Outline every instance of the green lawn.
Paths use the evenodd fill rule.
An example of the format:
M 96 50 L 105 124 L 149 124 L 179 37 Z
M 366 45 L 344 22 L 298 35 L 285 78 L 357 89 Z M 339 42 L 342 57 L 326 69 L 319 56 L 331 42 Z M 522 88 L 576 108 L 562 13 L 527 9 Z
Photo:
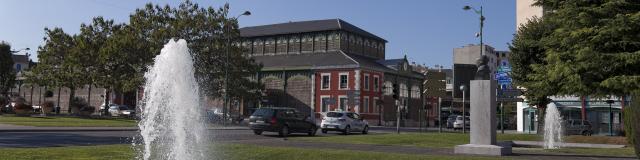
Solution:
M 26 126 L 49 127 L 133 127 L 137 125 L 137 123 L 135 120 L 127 119 L 94 119 L 88 118 L 66 117 L 27 117 L 5 116 L 0 116 L 0 123 L 4 124 L 21 125 Z
M 629 147 L 624 148 L 607 149 L 599 148 L 563 148 L 559 149 L 531 150 L 525 152 L 538 153 L 549 153 L 551 152 L 556 153 L 577 154 L 582 155 L 603 156 L 621 156 L 634 157 L 635 153 L 634 148 L 630 147 Z
M 407 146 L 412 146 L 434 148 L 452 148 L 457 145 L 469 143 L 469 134 L 453 133 L 406 133 L 404 134 L 378 134 L 360 135 L 338 136 L 333 136 L 329 137 L 325 136 L 309 137 L 295 137 L 290 139 L 294 140 L 316 142 L 342 143 L 359 144 L 394 145 Z M 607 149 L 585 148 L 565 148 L 553 150 L 530 150 L 530 152 L 539 153 L 547 153 L 551 152 L 576 154 L 593 155 L 622 156 L 635 156 L 633 148 L 628 147 L 626 148 Z M 497 134 L 497 140 L 500 141 L 518 140 L 525 141 L 538 141 L 542 138 L 538 135 L 522 134 Z M 590 138 L 597 142 L 597 136 L 591 136 Z
M 456 145 L 465 144 L 469 143 L 469 134 L 453 133 L 407 133 L 405 134 L 380 134 L 358 135 L 322 137 L 296 137 L 291 139 L 295 140 L 321 142 L 341 143 L 364 144 L 396 145 L 426 147 L 437 148 L 452 148 Z M 500 141 L 512 140 L 535 141 L 539 140 L 541 138 L 536 135 L 520 134 L 498 134 L 497 139 Z
M 113 160 L 127 160 L 131 159 L 135 156 L 130 145 L 102 145 L 100 146 L 85 146 L 63 147 L 28 148 L 0 148 L 0 159 L 9 160 L 57 160 Z
M 250 159 L 271 160 L 298 159 L 311 160 L 322 160 L 326 159 L 345 160 L 352 160 L 366 159 L 370 160 L 385 159 L 403 160 L 424 159 L 435 159 L 450 160 L 461 159 L 484 160 L 497 159 L 496 157 L 468 156 L 442 156 L 420 155 L 386 153 L 358 151 L 350 151 L 334 149 L 307 149 L 283 147 L 265 147 L 253 145 L 229 144 L 222 144 L 217 148 L 220 148 L 216 155 L 215 159 L 252 160 Z M 15 160 L 29 159 L 66 160 L 125 160 L 133 159 L 135 155 L 130 145 L 103 145 L 101 146 L 85 146 L 63 147 L 31 148 L 0 148 L 0 159 Z

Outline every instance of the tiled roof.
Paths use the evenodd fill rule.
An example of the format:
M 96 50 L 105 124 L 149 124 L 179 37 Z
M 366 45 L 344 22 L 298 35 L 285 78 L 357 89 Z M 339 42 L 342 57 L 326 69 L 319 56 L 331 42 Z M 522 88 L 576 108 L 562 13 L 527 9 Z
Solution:
M 311 69 L 334 68 L 355 68 L 359 65 L 339 51 L 331 51 L 324 53 L 318 53 L 296 54 L 277 55 L 273 55 L 257 56 L 253 57 L 257 63 L 263 64 L 263 70 L 267 70 L 292 69 Z
M 367 37 L 386 42 L 387 41 L 375 35 L 357 27 L 351 24 L 340 19 L 328 19 L 324 20 L 320 20 L 302 21 L 265 25 L 248 27 L 240 28 L 240 32 L 242 37 L 247 37 L 268 36 L 273 35 L 288 34 L 310 32 L 323 31 L 340 30 L 344 30 L 361 35 Z

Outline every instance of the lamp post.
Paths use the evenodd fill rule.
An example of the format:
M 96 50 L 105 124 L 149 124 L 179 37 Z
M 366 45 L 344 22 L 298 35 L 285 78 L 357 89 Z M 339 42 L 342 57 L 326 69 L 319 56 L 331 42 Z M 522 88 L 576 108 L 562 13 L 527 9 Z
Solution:
M 229 98 L 228 92 L 229 92 L 228 86 L 229 76 L 229 62 L 231 43 L 231 27 L 229 23 L 227 23 L 227 37 L 226 35 L 227 40 L 227 44 L 225 60 L 225 71 L 224 69 L 225 77 L 224 84 L 223 111 L 223 125 L 226 125 L 226 121 L 228 112 Z M 247 11 L 246 11 L 232 19 L 237 21 L 239 17 L 243 16 L 247 16 L 251 15 L 251 12 Z
M 466 87 L 463 83 L 460 87 L 460 91 L 461 90 L 463 94 L 462 103 L 462 116 L 463 120 L 462 127 L 462 133 L 465 133 L 466 125 L 466 117 L 465 110 L 466 106 L 465 108 L 466 90 L 467 88 Z
M 482 57 L 483 54 L 484 55 L 483 37 L 483 28 L 485 17 L 483 15 L 483 9 L 481 5 L 479 10 L 478 10 L 470 6 L 465 6 L 464 5 L 463 10 L 473 10 L 475 13 L 480 15 L 480 31 L 477 35 L 475 36 L 480 38 L 481 53 L 480 51 Z
M 614 102 L 614 100 L 606 100 L 606 103 L 610 104 L 609 105 L 609 136 L 613 136 L 613 120 L 612 105 Z

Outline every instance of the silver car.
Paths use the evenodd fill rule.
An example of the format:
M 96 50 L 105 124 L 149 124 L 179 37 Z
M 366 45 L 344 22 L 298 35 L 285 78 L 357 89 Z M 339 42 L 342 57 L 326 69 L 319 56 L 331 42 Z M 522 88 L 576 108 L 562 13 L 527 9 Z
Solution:
M 122 116 L 127 117 L 134 116 L 135 114 L 135 110 L 129 108 L 128 106 L 124 105 L 113 105 L 115 106 L 110 106 L 108 112 L 113 116 Z
M 363 119 L 359 114 L 354 112 L 335 111 L 325 113 L 321 123 L 321 129 L 322 133 L 326 133 L 329 131 L 337 131 L 341 132 L 346 135 L 347 135 L 354 131 L 360 132 L 363 134 L 367 134 L 369 129 L 367 121 L 363 120 Z

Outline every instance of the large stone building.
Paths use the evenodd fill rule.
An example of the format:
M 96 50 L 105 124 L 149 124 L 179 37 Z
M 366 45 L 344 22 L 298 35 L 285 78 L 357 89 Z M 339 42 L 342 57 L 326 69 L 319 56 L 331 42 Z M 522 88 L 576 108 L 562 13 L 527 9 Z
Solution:
M 385 48 L 386 40 L 346 22 L 339 19 L 329 19 L 284 23 L 240 28 L 242 39 L 240 44 L 244 49 L 244 54 L 254 59 L 264 67 L 257 77 L 265 85 L 266 95 L 264 100 L 258 104 L 246 102 L 244 114 L 248 114 L 252 107 L 269 106 L 292 107 L 319 119 L 321 113 L 338 109 L 358 112 L 372 124 L 376 124 L 395 121 L 397 110 L 391 97 L 391 84 L 399 83 L 402 105 L 407 106 L 403 113 L 403 122 L 414 124 L 418 117 L 418 110 L 422 104 L 420 91 L 421 87 L 422 75 L 412 70 L 406 58 L 385 60 Z

